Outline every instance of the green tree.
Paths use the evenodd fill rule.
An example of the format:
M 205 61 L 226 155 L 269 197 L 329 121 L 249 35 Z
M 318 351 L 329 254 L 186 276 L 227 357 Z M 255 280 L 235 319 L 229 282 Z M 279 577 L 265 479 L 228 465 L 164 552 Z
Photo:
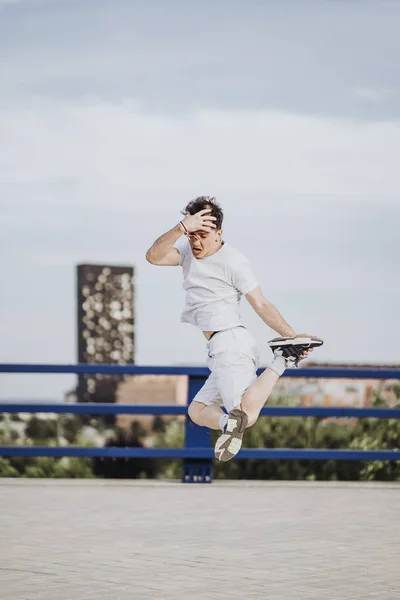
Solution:
M 71 444 L 75 443 L 78 435 L 82 427 L 82 423 L 79 415 L 63 415 L 60 421 L 60 429 L 63 437 Z
M 16 469 L 11 465 L 10 460 L 0 456 L 0 477 L 19 477 L 20 474 L 17 469 Z
M 130 425 L 130 435 L 131 439 L 135 440 L 147 436 L 147 432 L 140 422 L 136 421 L 132 421 Z
M 96 476 L 107 478 L 154 478 L 157 474 L 157 464 L 154 460 L 145 458 L 94 458 L 94 464 L 93 471 Z M 130 434 L 121 428 L 117 428 L 113 437 L 106 443 L 106 447 L 115 447 L 124 448 L 135 447 L 140 448 L 144 446 L 137 435 L 132 433 L 132 427 Z M 133 430 L 141 431 L 141 425 L 137 423 Z
M 164 433 L 166 429 L 166 424 L 164 419 L 160 415 L 156 415 L 153 420 L 152 427 L 152 431 L 157 434 L 162 433 Z
M 36 442 L 39 442 L 51 439 L 55 439 L 57 436 L 57 422 L 52 419 L 43 419 L 33 415 L 27 424 L 25 431 L 26 435 L 32 440 Z
M 154 440 L 154 447 L 161 448 L 179 448 L 184 446 L 185 426 L 183 422 L 176 420 L 172 420 L 165 425 L 165 430 L 157 434 Z M 164 479 L 180 479 L 182 471 L 182 460 L 166 459 L 157 460 L 158 471 Z
M 354 434 L 354 438 L 351 443 L 350 447 L 354 449 L 371 450 L 383 450 L 400 451 L 400 419 L 373 419 L 363 419 L 358 422 Z M 363 463 L 360 473 L 360 479 L 365 480 L 394 481 L 400 481 L 400 454 L 398 461 L 367 461 Z M 387 408 L 387 404 L 378 393 L 373 400 L 373 405 L 385 408 Z M 400 407 L 400 385 L 396 384 L 393 388 L 397 397 L 397 407 Z
M 27 466 L 24 472 L 24 477 L 37 478 L 49 478 L 53 477 L 56 460 L 54 457 L 37 457 L 31 465 Z
M 93 462 L 91 458 L 84 457 L 64 457 L 58 461 L 54 466 L 53 473 L 53 478 L 80 478 L 78 479 L 94 478 L 93 469 Z

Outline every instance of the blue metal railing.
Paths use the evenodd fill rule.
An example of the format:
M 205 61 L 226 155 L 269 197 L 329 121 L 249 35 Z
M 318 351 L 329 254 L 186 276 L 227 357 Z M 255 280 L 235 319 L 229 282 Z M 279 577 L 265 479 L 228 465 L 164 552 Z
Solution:
M 107 447 L 103 448 L 81 447 L 0 446 L 0 456 L 108 457 L 117 458 L 172 458 L 184 460 L 182 482 L 209 482 L 212 478 L 212 468 L 213 450 L 210 446 L 210 437 L 206 428 L 199 427 L 186 418 L 185 429 L 185 448 L 125 448 Z M 209 369 L 192 367 L 142 367 L 133 365 L 44 365 L 0 364 L 0 373 L 56 373 L 141 375 L 148 374 L 187 375 L 189 379 L 188 403 L 201 387 L 209 373 Z M 121 414 L 186 415 L 188 406 L 172 405 L 161 405 L 91 404 L 87 403 L 75 404 L 0 403 L 0 413 L 34 413 L 39 412 L 63 414 Z M 271 449 L 242 449 L 237 456 L 238 459 L 300 459 L 323 460 L 400 460 L 400 452 L 384 450 L 290 449 L 275 448 Z M 391 408 L 309 407 L 267 406 L 262 409 L 261 416 L 296 416 L 362 418 L 391 418 L 400 419 L 400 409 Z M 283 377 L 370 379 L 400 379 L 400 369 L 328 368 L 287 369 Z
M 0 373 L 10 373 L 75 374 L 144 375 L 150 374 L 171 375 L 186 375 L 193 377 L 207 378 L 210 372 L 207 367 L 195 367 L 149 366 L 102 364 L 85 364 L 71 365 L 49 364 L 0 364 Z M 282 377 L 297 378 L 339 378 L 362 379 L 400 379 L 400 368 L 359 368 L 312 367 L 308 368 L 287 369 Z M 259 369 L 258 374 L 262 373 L 263 369 Z

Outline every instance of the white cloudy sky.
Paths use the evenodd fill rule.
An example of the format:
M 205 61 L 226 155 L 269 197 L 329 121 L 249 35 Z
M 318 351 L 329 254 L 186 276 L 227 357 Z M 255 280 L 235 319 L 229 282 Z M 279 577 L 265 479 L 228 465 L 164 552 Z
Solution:
M 204 339 L 194 328 L 178 323 L 183 301 L 180 268 L 155 268 L 145 262 L 144 255 L 152 240 L 175 224 L 185 203 L 196 195 L 217 195 L 226 211 L 225 238 L 249 257 L 266 295 L 296 329 L 321 335 L 326 341 L 315 360 L 398 363 L 399 308 L 400 154 L 400 3 L 379 1 L 267 1 L 205 0 L 201 2 L 108 0 L 0 0 L 0 169 L 1 283 L 0 362 L 48 362 L 69 363 L 76 362 L 75 265 L 81 262 L 132 264 L 136 270 L 137 364 L 204 364 Z M 2 375 L 0 397 L 60 398 L 74 377 Z M 243 302 L 243 316 L 258 340 L 264 362 L 269 357 L 265 341 L 274 335 Z

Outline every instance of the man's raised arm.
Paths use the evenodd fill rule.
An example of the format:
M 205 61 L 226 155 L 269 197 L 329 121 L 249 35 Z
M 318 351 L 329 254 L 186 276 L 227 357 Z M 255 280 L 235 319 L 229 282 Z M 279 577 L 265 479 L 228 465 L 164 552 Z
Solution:
M 295 337 L 296 333 L 290 325 L 284 320 L 282 316 L 273 304 L 268 301 L 264 296 L 259 285 L 245 296 L 252 307 L 255 311 L 267 325 L 281 336 L 286 337 Z
M 146 254 L 147 261 L 154 265 L 173 266 L 178 266 L 180 259 L 179 251 L 173 247 L 176 241 L 181 237 L 185 230 L 179 222 L 176 226 L 159 237 L 153 244 Z
M 210 231 L 216 226 L 212 221 L 216 219 L 209 215 L 212 209 L 205 209 L 193 215 L 187 214 L 185 218 L 181 221 L 173 228 L 165 233 L 156 240 L 146 254 L 147 261 L 154 265 L 173 266 L 178 266 L 180 257 L 179 252 L 174 246 L 175 242 L 180 238 L 183 233 L 189 234 L 198 231 Z

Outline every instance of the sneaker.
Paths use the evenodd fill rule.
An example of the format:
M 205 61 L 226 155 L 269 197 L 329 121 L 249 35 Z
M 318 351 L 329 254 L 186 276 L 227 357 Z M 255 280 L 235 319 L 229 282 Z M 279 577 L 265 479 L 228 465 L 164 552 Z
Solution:
M 304 352 L 313 348 L 319 347 L 323 344 L 323 340 L 316 337 L 307 336 L 303 337 L 279 337 L 269 341 L 268 343 L 275 356 L 280 356 L 284 358 L 287 367 L 296 367 L 301 359 Z
M 228 415 L 228 421 L 221 436 L 217 440 L 215 447 L 215 457 L 220 461 L 225 462 L 231 460 L 239 451 L 242 445 L 243 436 L 248 422 L 248 418 L 246 413 L 240 409 L 237 408 L 230 411 Z

